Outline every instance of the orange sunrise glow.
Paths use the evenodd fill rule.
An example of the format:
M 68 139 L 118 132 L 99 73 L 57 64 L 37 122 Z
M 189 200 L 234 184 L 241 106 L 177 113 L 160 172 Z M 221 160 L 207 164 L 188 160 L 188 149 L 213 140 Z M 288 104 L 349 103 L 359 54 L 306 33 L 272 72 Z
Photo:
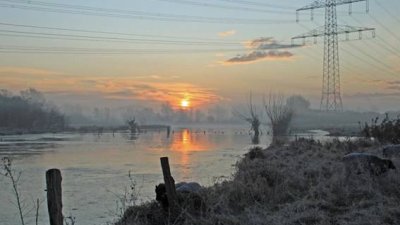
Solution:
M 182 100 L 181 101 L 180 106 L 184 109 L 188 108 L 190 105 L 190 104 L 189 100 L 185 99 L 184 99 Z

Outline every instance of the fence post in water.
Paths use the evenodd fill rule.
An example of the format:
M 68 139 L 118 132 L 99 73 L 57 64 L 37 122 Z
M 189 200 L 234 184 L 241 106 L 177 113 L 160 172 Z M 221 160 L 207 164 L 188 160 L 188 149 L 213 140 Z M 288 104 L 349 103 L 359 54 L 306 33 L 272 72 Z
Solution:
M 170 210 L 172 210 L 174 209 L 174 205 L 176 201 L 177 197 L 176 196 L 176 191 L 175 182 L 172 176 L 171 175 L 168 157 L 162 157 L 161 159 L 160 157 L 161 164 L 164 180 L 165 185 L 166 189 L 169 206 Z
M 49 215 L 50 223 L 50 225 L 63 225 L 62 204 L 62 191 L 61 184 L 62 178 L 61 173 L 59 169 L 51 169 L 46 172 L 47 197 L 48 211 Z

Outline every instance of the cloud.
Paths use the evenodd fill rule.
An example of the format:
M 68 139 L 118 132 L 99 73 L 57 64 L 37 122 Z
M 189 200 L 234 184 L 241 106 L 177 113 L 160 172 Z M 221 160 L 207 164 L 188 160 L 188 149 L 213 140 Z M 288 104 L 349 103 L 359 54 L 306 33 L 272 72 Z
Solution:
M 153 74 L 155 75 L 139 76 L 135 76 L 134 78 L 138 80 L 140 79 L 141 80 L 172 80 L 180 78 L 180 77 L 175 75 L 169 76 L 163 75 L 159 75 Z
M 282 49 L 288 49 L 302 47 L 302 45 L 296 45 L 280 43 L 272 37 L 263 37 L 245 42 L 244 41 L 244 46 L 248 49 L 252 49 L 252 52 L 245 54 L 241 54 L 227 60 L 219 64 L 227 65 L 238 64 L 248 64 L 258 62 L 264 60 L 284 60 L 293 57 L 293 53 Z
M 226 37 L 235 35 L 236 34 L 236 30 L 230 30 L 228 31 L 219 32 L 218 35 L 218 36 L 222 37 Z
M 244 43 L 246 48 L 250 48 L 260 50 L 276 50 L 281 49 L 298 48 L 304 46 L 302 45 L 292 44 L 288 44 L 280 43 L 272 37 L 260 37 L 262 38 L 255 39 Z
M 60 72 L 52 71 L 44 69 L 33 68 L 25 67 L 0 67 L 0 74 L 9 75 L 19 75 L 30 76 L 43 77 L 55 75 L 66 75 Z
M 265 60 L 266 60 L 287 59 L 292 57 L 293 55 L 291 52 L 287 51 L 252 51 L 251 53 L 239 55 L 235 57 L 229 59 L 223 62 L 224 65 L 239 64 L 247 64 L 254 63 L 258 61 Z
M 390 90 L 395 91 L 400 90 L 400 80 L 387 80 L 377 79 L 374 79 L 370 80 L 365 80 L 363 81 L 369 85 L 374 85 L 378 87 L 379 89 L 384 90 Z
M 394 81 L 387 81 L 387 84 L 392 85 L 399 85 L 400 87 L 400 81 L 396 80 Z
M 389 90 L 400 91 L 400 81 L 396 80 L 394 81 L 386 81 L 385 89 Z
M 169 83 L 162 82 L 142 83 L 138 83 L 137 81 L 127 80 L 114 80 L 110 81 L 105 81 L 103 87 L 100 80 L 99 85 L 105 97 L 109 99 L 130 100 L 128 99 L 137 100 L 159 102 L 168 102 L 172 105 L 178 107 L 180 102 L 183 98 L 190 99 L 192 107 L 196 107 L 216 102 L 222 100 L 222 97 L 216 94 L 214 90 L 187 83 L 177 83 L 173 82 Z
M 388 86 L 387 89 L 390 90 L 396 90 L 400 91 L 400 86 L 396 85 L 390 85 L 392 86 Z
M 400 97 L 400 92 L 375 92 L 373 93 L 359 93 L 348 95 L 344 95 L 344 97 L 348 97 L 365 98 L 376 98 L 393 97 Z

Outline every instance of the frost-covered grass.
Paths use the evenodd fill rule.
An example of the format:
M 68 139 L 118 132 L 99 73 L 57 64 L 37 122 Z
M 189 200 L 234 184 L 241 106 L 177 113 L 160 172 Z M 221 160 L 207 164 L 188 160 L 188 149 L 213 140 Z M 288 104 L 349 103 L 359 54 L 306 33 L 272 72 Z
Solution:
M 351 152 L 367 152 L 381 155 L 379 144 L 364 140 L 340 142 L 336 141 L 323 144 L 312 140 L 301 139 L 290 143 L 286 146 L 272 147 L 265 149 L 253 149 L 241 160 L 237 164 L 236 170 L 231 180 L 218 183 L 211 187 L 203 189 L 200 195 L 203 199 L 205 209 L 197 210 L 187 204 L 181 207 L 178 213 L 170 218 L 155 201 L 129 208 L 118 224 L 203 224 L 217 225 L 252 224 L 256 225 L 267 224 L 275 225 L 294 224 L 319 224 L 323 225 L 332 224 L 342 225 L 353 224 L 400 224 L 400 172 L 392 170 L 382 177 L 371 177 L 367 175 L 361 175 L 346 179 L 344 174 L 344 167 L 341 160 L 344 155 Z M 395 165 L 400 168 L 398 161 L 394 160 Z

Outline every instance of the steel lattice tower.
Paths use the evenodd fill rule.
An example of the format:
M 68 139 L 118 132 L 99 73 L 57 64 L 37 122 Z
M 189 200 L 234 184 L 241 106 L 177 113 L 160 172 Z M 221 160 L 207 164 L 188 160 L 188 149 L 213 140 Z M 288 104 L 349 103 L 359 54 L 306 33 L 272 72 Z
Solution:
M 310 37 L 316 38 L 322 36 L 324 37 L 324 49 L 323 68 L 322 91 L 321 102 L 320 106 L 321 110 L 330 111 L 342 111 L 343 107 L 341 94 L 340 79 L 339 54 L 339 42 L 338 34 L 346 34 L 347 40 L 349 33 L 358 32 L 360 33 L 360 40 L 361 38 L 361 32 L 366 31 L 372 31 L 375 36 L 375 29 L 338 25 L 337 22 L 337 14 L 336 9 L 338 5 L 350 4 L 349 11 L 351 15 L 351 3 L 365 1 L 367 2 L 367 13 L 368 11 L 368 0 L 320 0 L 314 2 L 311 4 L 297 10 L 297 21 L 299 11 L 306 10 L 311 10 L 311 19 L 313 19 L 313 11 L 317 8 L 325 8 L 325 25 L 309 32 L 305 34 L 294 37 L 292 40 L 301 38 L 304 39 Z
M 323 78 L 321 104 L 320 103 L 321 110 L 324 109 L 329 111 L 334 110 L 332 111 L 342 110 L 343 108 L 341 95 L 340 90 L 340 79 L 339 56 L 337 27 L 336 0 L 326 0 L 325 17 L 324 57 L 323 70 Z

